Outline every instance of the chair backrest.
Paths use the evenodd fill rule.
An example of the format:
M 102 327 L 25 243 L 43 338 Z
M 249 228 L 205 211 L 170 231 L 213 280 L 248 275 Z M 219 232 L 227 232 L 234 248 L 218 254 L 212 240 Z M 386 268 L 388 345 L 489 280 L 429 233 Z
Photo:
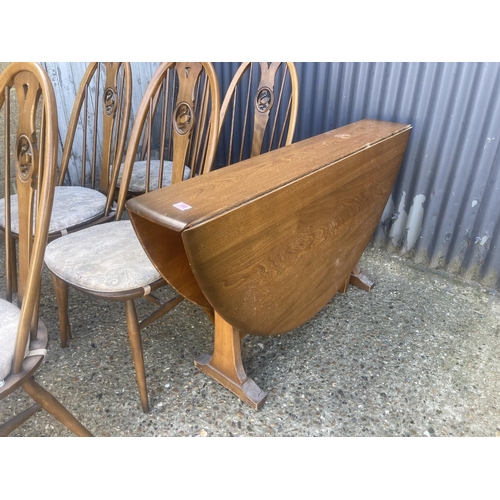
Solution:
M 76 96 L 64 143 L 58 182 L 59 186 L 65 183 L 97 189 L 107 196 L 106 214 L 107 216 L 114 200 L 117 180 L 124 153 L 130 121 L 132 94 L 132 78 L 130 62 L 92 62 L 88 66 L 82 79 Z
M 155 186 L 159 188 L 164 187 L 163 178 L 163 169 L 166 162 L 172 170 L 171 181 L 173 183 L 210 171 L 213 165 L 217 144 L 217 137 L 220 106 L 220 94 L 218 81 L 213 64 L 205 62 L 164 62 L 158 68 L 151 80 L 143 97 L 134 121 L 127 150 L 119 193 L 116 219 L 120 218 L 124 209 L 131 175 L 135 160 L 142 159 L 146 165 L 146 192 L 150 191 L 150 165 L 153 160 L 159 160 L 159 169 Z
M 244 62 L 238 68 L 227 90 L 221 106 L 219 138 L 219 151 L 222 157 L 218 154 L 216 160 L 218 165 L 225 166 L 292 143 L 297 119 L 298 105 L 298 79 L 295 65 L 291 62 L 262 62 L 256 63 Z
M 5 176 L 5 248 L 8 253 L 13 247 L 10 220 L 10 174 L 15 173 L 19 217 L 18 256 L 19 273 L 18 278 L 17 301 L 21 309 L 21 314 L 13 366 L 13 373 L 18 373 L 21 368 L 30 334 L 33 340 L 38 322 L 38 309 L 43 261 L 53 201 L 57 169 L 57 112 L 53 88 L 46 72 L 38 63 L 11 63 L 0 76 L 0 110 L 4 124 L 3 133 Z

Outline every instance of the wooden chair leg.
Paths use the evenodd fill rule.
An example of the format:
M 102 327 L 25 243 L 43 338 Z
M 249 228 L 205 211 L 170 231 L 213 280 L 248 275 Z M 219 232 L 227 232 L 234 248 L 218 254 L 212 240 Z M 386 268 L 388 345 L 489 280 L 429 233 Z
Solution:
M 264 403 L 267 396 L 267 393 L 258 387 L 252 379 L 247 376 L 243 366 L 241 355 L 241 341 L 244 335 L 237 329 L 228 323 L 215 312 L 215 321 L 214 350 L 213 355 L 203 354 L 195 360 L 195 366 L 202 371 L 220 383 L 256 410 L 260 409 Z
M 144 361 L 142 343 L 140 329 L 134 302 L 133 300 L 126 300 L 125 304 L 128 333 L 131 346 L 132 355 L 136 372 L 137 380 L 142 407 L 145 413 L 149 413 L 149 406 Z
M 9 435 L 17 428 L 22 424 L 28 420 L 29 418 L 42 409 L 41 405 L 37 404 L 33 405 L 27 409 L 20 413 L 16 415 L 8 421 L 1 425 L 0 426 L 0 437 L 5 437 Z
M 61 347 L 66 347 L 68 340 L 72 338 L 71 334 L 69 316 L 69 308 L 68 304 L 69 288 L 66 282 L 65 282 L 52 273 L 50 273 L 55 294 L 57 299 L 59 316 L 60 339 Z
M 51 394 L 31 378 L 25 381 L 22 386 L 29 396 L 44 409 L 55 417 L 61 423 L 78 436 L 85 436 L 89 437 L 93 435 Z

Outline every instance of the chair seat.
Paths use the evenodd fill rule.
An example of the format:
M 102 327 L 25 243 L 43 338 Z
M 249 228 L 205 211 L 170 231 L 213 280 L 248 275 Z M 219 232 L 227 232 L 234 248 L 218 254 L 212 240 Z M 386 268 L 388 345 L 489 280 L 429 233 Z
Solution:
M 128 191 L 132 193 L 144 193 L 146 184 L 146 171 L 147 161 L 137 161 L 134 164 L 130 181 Z M 154 190 L 158 188 L 158 180 L 160 161 L 158 160 L 150 160 L 150 183 L 149 190 Z M 172 161 L 164 161 L 163 164 L 162 186 L 166 186 L 171 184 L 172 176 Z M 190 171 L 189 167 L 185 167 L 184 171 L 183 180 L 190 178 Z M 123 164 L 121 165 L 117 186 L 120 187 L 121 176 L 123 169 Z
M 79 186 L 57 186 L 55 190 L 53 208 L 49 228 L 49 234 L 61 232 L 70 228 L 95 219 L 104 214 L 106 202 L 106 196 L 100 192 L 96 190 Z M 17 194 L 11 195 L 11 229 L 13 233 L 19 234 Z M 0 227 L 5 227 L 5 199 L 0 199 Z
M 126 291 L 147 286 L 160 278 L 160 275 L 149 259 L 137 237 L 130 221 L 126 220 L 90 227 L 77 232 L 66 235 L 53 241 L 46 247 L 45 262 L 48 268 L 58 277 L 70 284 L 88 291 L 109 293 Z
M 3 385 L 3 380 L 9 375 L 13 358 L 21 310 L 19 308 L 10 302 L 0 299 L 0 376 L 0 386 Z

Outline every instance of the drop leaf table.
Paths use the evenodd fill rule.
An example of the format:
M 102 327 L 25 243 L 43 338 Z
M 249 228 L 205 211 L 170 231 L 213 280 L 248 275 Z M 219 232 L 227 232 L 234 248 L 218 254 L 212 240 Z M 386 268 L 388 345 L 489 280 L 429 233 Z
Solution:
M 214 322 L 214 350 L 212 354 L 203 354 L 195 360 L 196 366 L 257 410 L 263 405 L 266 395 L 245 372 L 241 357 L 241 341 L 245 335 L 275 335 L 291 331 L 306 322 L 325 306 L 339 290 L 344 290 L 358 262 L 378 225 L 403 159 L 411 131 L 410 125 L 374 120 L 361 120 L 276 150 L 137 197 L 127 202 L 127 209 L 138 236 L 149 257 L 169 284 L 187 299 L 202 307 Z

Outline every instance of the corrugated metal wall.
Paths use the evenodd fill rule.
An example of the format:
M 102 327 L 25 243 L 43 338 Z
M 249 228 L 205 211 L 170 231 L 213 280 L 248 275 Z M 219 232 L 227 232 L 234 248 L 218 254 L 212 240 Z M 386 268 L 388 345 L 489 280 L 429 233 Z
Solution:
M 424 265 L 458 274 L 500 290 L 500 173 L 498 152 L 500 132 L 500 108 L 499 93 L 500 63 L 368 63 L 298 62 L 297 67 L 300 86 L 299 120 L 295 140 L 300 140 L 363 118 L 368 118 L 411 123 L 413 130 L 405 158 L 391 197 L 373 239 L 373 244 L 405 255 Z M 56 95 L 60 103 L 60 124 L 63 137 L 78 82 L 86 66 L 76 63 L 45 63 L 56 89 Z M 134 85 L 134 114 L 144 90 L 158 63 L 133 63 Z M 238 64 L 217 62 L 215 66 L 224 92 Z
M 387 120 L 413 124 L 413 131 L 401 171 L 379 226 L 374 236 L 373 243 L 412 257 L 416 261 L 432 268 L 440 268 L 500 289 L 500 160 L 498 154 L 500 131 L 500 63 L 297 63 L 302 96 L 297 140 L 364 118 Z
M 46 69 L 53 84 L 58 108 L 59 136 L 59 153 L 60 157 L 62 153 L 62 148 L 66 135 L 72 109 L 79 85 L 87 67 L 87 63 L 81 62 L 70 62 L 66 63 L 50 62 L 41 63 Z M 132 102 L 131 123 L 132 123 L 143 95 L 150 80 L 159 63 L 131 63 L 133 83 L 132 88 Z M 68 178 L 75 183 L 80 183 L 80 175 L 79 168 L 74 166 L 71 159 L 68 168 Z M 75 149 L 79 150 L 79 146 Z

